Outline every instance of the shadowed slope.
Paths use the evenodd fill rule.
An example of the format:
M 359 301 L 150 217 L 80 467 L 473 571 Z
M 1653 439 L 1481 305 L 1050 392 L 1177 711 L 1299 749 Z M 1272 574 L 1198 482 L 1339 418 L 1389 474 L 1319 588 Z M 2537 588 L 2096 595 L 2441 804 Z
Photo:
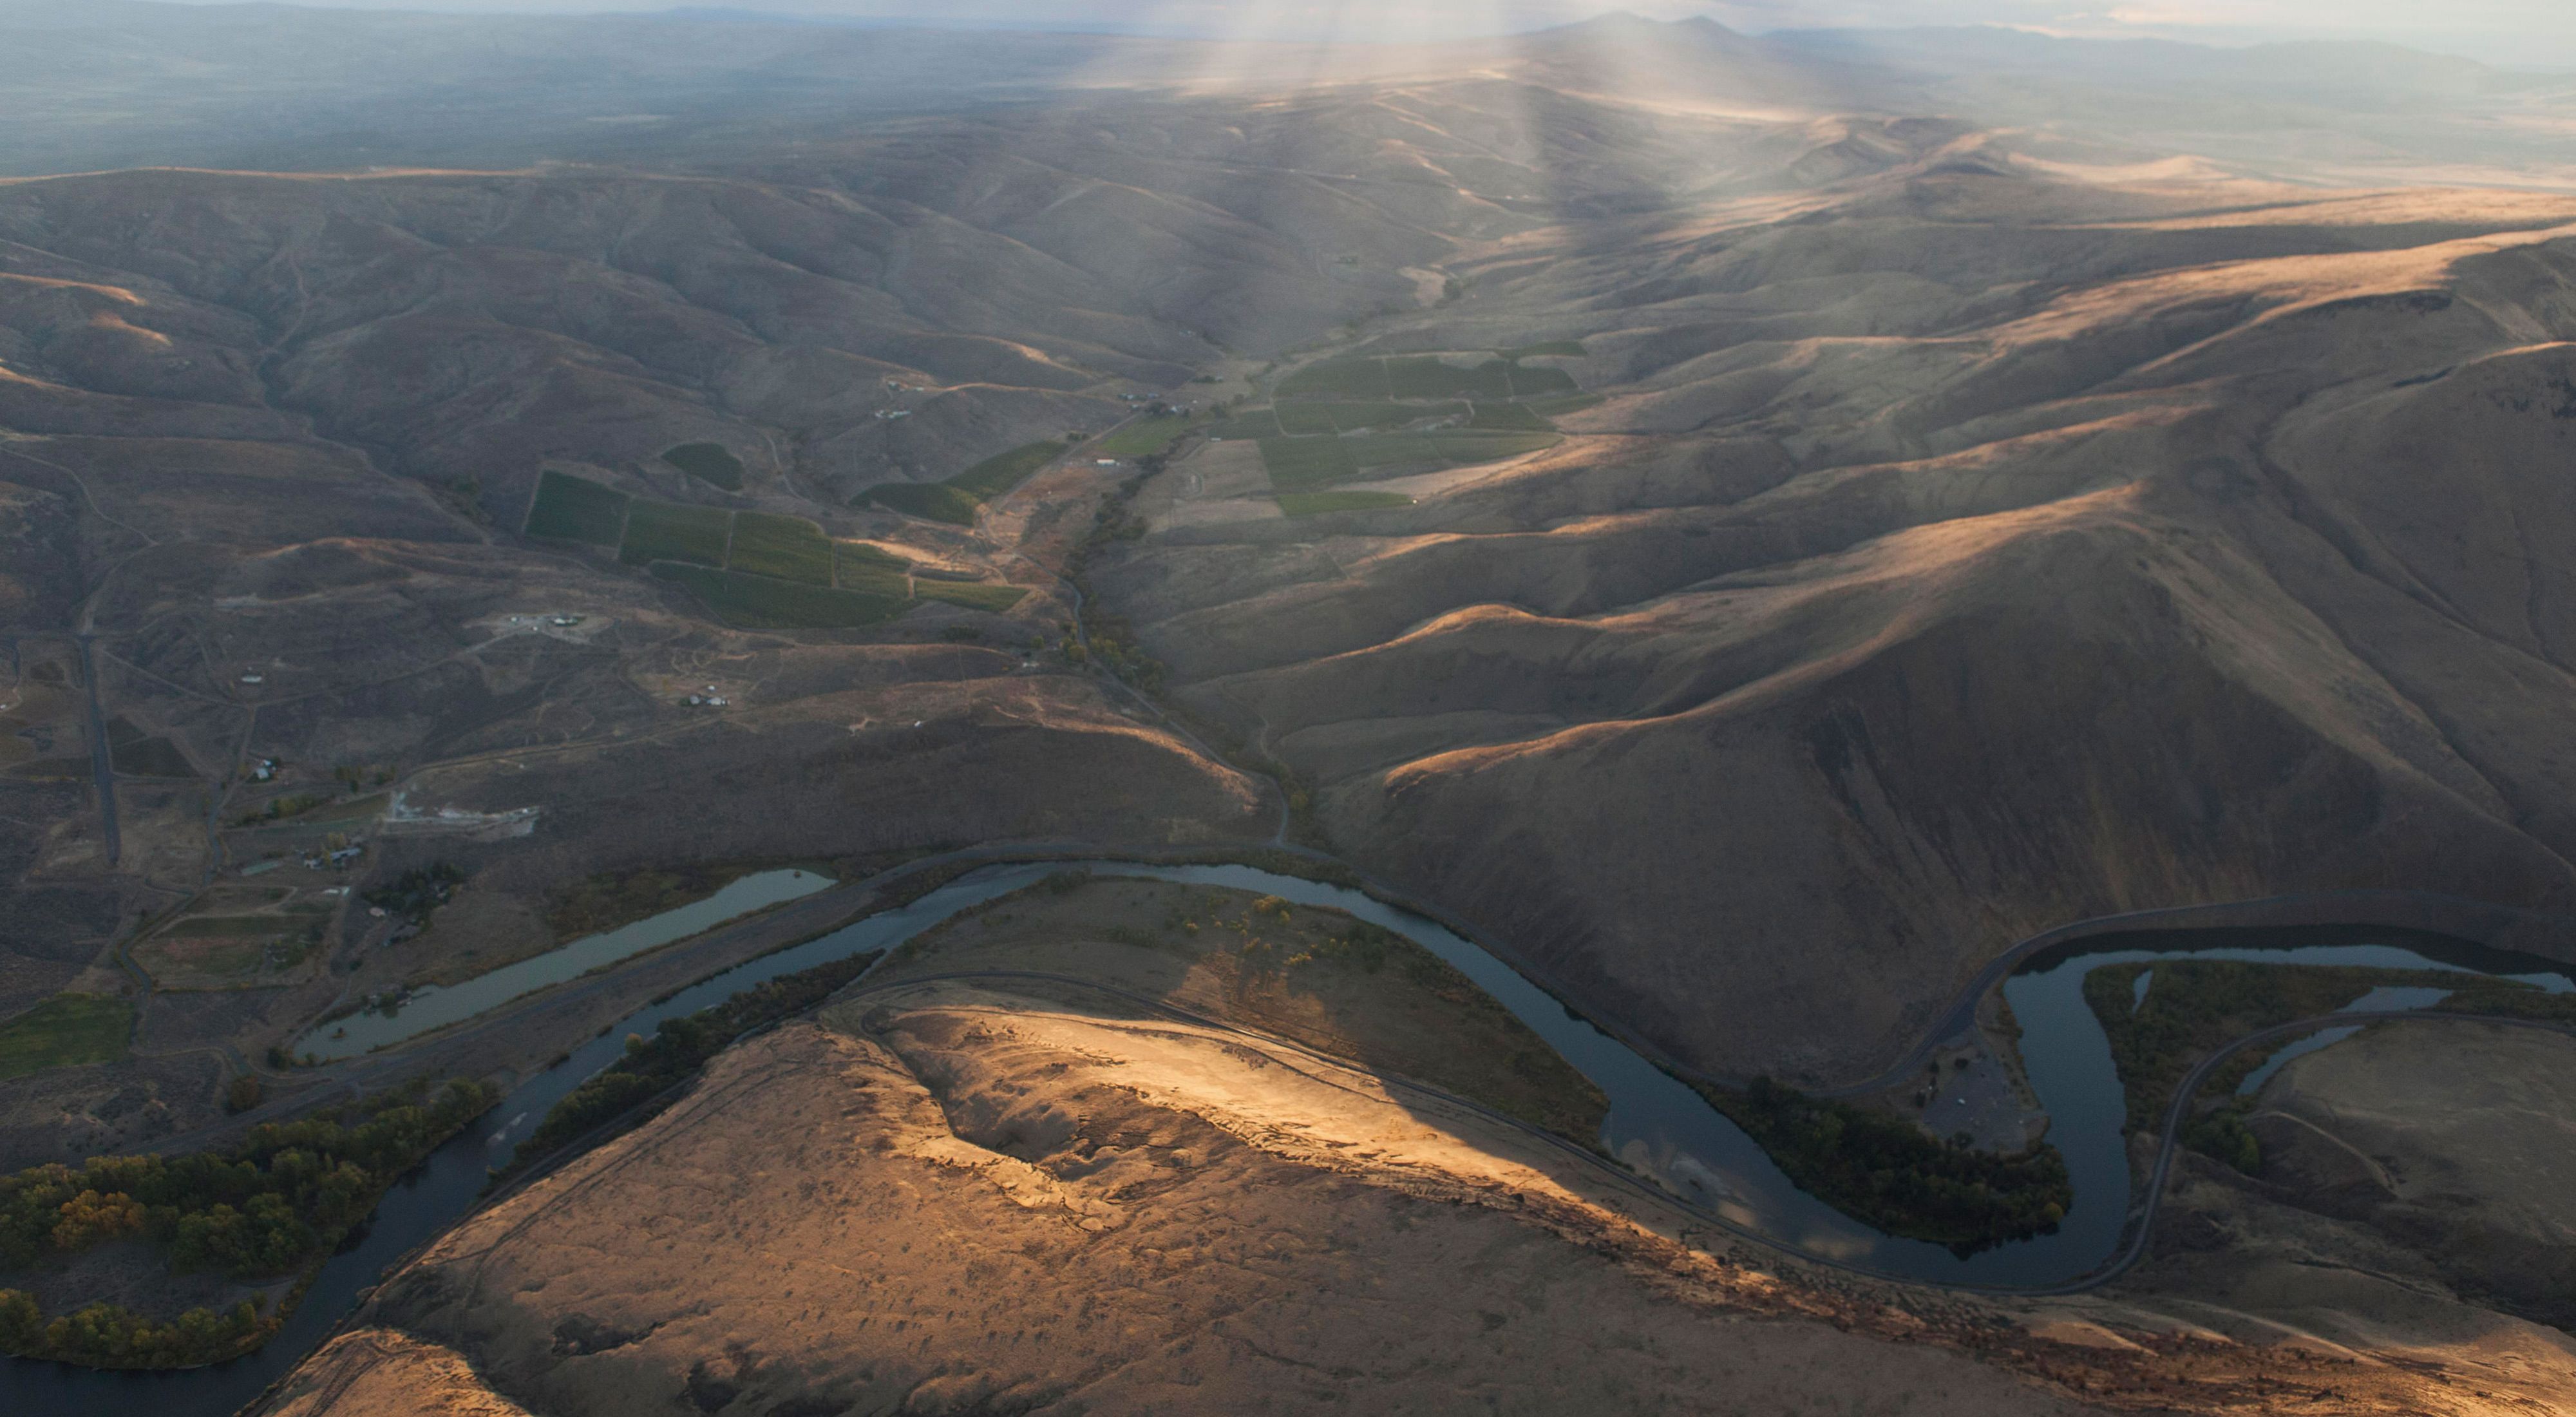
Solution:
M 1312 779 L 1332 839 L 1496 931 L 1579 995 L 1703 1068 L 1848 1081 L 1887 1061 L 1995 949 L 2054 923 L 2126 909 L 2336 887 L 2417 887 L 2553 909 L 2576 904 L 2566 670 L 2561 465 L 2570 447 L 2566 202 L 2416 197 L 2235 202 L 2233 192 L 2087 187 L 1944 166 L 1971 136 L 1895 172 L 1827 188 L 1789 220 L 1719 206 L 1537 268 L 1504 241 L 1471 299 L 1388 327 L 1375 348 L 1470 348 L 1580 335 L 1579 379 L 1606 400 L 1560 418 L 1567 444 L 1483 475 L 1413 485 L 1418 506 L 1286 524 L 1183 517 L 1186 493 L 1109 583 L 1195 708 Z

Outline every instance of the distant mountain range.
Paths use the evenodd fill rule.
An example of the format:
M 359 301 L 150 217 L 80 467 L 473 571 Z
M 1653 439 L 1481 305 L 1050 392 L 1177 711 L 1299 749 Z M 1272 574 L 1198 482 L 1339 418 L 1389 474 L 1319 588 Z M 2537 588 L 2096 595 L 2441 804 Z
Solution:
M 307 170 L 416 163 L 673 162 L 693 143 L 721 145 L 902 113 L 950 112 L 1068 92 L 1147 88 L 1260 90 L 1482 72 L 1617 99 L 1764 113 L 1932 113 L 2171 148 L 2176 141 L 2255 167 L 2282 171 L 2330 152 L 2343 164 L 2392 170 L 2465 159 L 2563 181 L 2563 144 L 2530 116 L 2576 107 L 2576 76 L 2511 72 L 2383 44 L 2291 44 L 2227 50 L 2168 42 L 2058 39 L 1998 28 L 1788 31 L 1748 37 L 1704 18 L 1668 25 L 1621 14 L 1522 35 L 1433 45 L 1318 45 L 1221 41 L 1096 32 L 835 22 L 722 8 L 605 15 L 460 15 L 112 0 L 69 7 L 42 0 L 10 0 L 0 14 L 12 50 L 0 68 L 0 99 L 15 120 L 0 138 L 0 173 L 32 174 L 152 164 Z

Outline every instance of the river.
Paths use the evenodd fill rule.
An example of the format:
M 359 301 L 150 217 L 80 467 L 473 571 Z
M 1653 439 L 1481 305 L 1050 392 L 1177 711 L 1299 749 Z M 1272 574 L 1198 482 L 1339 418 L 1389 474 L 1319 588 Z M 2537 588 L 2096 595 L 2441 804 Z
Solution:
M 1407 936 L 1467 974 L 1603 1089 L 1612 1102 L 1601 1140 L 1627 1166 L 1726 1222 L 1794 1251 L 1902 1279 L 1991 1288 L 2042 1288 L 2088 1275 L 2118 1252 L 2131 1188 L 2121 1128 L 2125 1105 L 2102 1030 L 2082 998 L 2082 975 L 2107 964 L 2188 957 L 2460 971 L 2517 977 L 2556 992 L 2576 991 L 2576 972 L 2544 960 L 2410 938 L 2408 947 L 2370 942 L 2371 930 L 2297 931 L 2295 942 L 2269 947 L 2244 942 L 2262 932 L 2222 931 L 2104 936 L 2048 952 L 2002 986 L 2021 1026 L 2024 1063 L 2075 1183 L 2076 1202 L 2058 1232 L 1961 1257 L 1938 1245 L 1882 1236 L 1796 1189 L 1753 1141 L 1689 1087 L 1576 1015 L 1494 956 L 1436 923 L 1351 890 L 1239 866 L 1155 866 L 1099 860 L 980 868 L 909 904 L 725 972 L 630 1015 L 559 1064 L 528 1079 L 389 1194 L 364 1232 L 328 1262 L 283 1332 L 257 1354 L 216 1367 L 171 1373 L 105 1373 L 13 1359 L 0 1368 L 6 1411 L 105 1417 L 220 1417 L 249 1401 L 320 1342 L 385 1268 L 469 1211 L 487 1178 L 554 1103 L 621 1053 L 624 1039 L 767 979 L 866 950 L 886 950 L 961 911 L 1066 869 L 1266 892 L 1303 905 L 1337 908 Z M 2441 991 L 2384 999 L 2390 1007 L 2422 1006 Z
M 475 1017 L 512 1000 L 636 955 L 701 933 L 727 921 L 825 889 L 835 883 L 830 877 L 797 869 L 780 869 L 741 876 L 704 898 L 489 971 L 449 987 L 424 987 L 392 1007 L 368 1009 L 315 1026 L 296 1042 L 292 1051 L 297 1058 L 326 1062 L 353 1057 Z

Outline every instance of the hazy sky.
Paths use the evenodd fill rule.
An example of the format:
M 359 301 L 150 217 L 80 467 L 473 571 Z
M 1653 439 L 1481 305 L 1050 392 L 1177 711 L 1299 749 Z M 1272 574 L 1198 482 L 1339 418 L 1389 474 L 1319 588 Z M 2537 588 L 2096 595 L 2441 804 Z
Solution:
M 2382 39 L 2511 64 L 2560 64 L 2576 57 L 2576 8 L 2567 0 L 1633 0 L 1623 5 L 1582 0 L 1043 0 L 692 0 L 701 7 L 887 19 L 919 16 L 936 22 L 1130 28 L 1227 35 L 1401 37 L 1531 28 L 1619 8 L 1668 19 L 1704 13 L 1746 31 L 1844 25 L 2007 24 L 2058 33 L 2102 37 L 2160 37 L 2229 45 L 2285 38 Z M 676 0 L 303 0 L 345 8 L 463 11 L 629 11 L 677 8 Z

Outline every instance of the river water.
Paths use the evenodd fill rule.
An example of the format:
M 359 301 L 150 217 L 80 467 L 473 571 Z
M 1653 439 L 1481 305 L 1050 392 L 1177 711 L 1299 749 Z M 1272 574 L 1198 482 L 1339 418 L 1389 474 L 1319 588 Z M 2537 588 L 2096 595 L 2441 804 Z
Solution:
M 888 949 L 961 911 L 1066 869 L 1265 892 L 1305 905 L 1336 908 L 1409 937 L 1467 974 L 1604 1090 L 1612 1104 L 1601 1141 L 1628 1167 L 1730 1223 L 1794 1250 L 1899 1278 L 1982 1287 L 2044 1287 L 2084 1276 L 2116 1254 L 2129 1204 L 2129 1175 L 2120 1128 L 2126 1108 L 2103 1033 L 2082 996 L 2083 975 L 2106 964 L 2188 957 L 2463 971 L 2520 978 L 2555 992 L 2576 991 L 2576 973 L 2546 961 L 2409 936 L 2409 947 L 2370 942 L 2372 931 L 2297 931 L 2294 942 L 2264 948 L 2265 932 L 2221 931 L 2100 937 L 2058 950 L 2005 981 L 2005 995 L 2023 1029 L 2021 1053 L 2074 1181 L 2076 1202 L 2058 1232 L 1963 1257 L 1937 1245 L 1882 1236 L 1798 1190 L 1745 1134 L 1681 1082 L 1575 1014 L 1503 962 L 1438 924 L 1353 891 L 1240 866 L 1153 866 L 1115 862 L 1062 862 L 985 867 L 901 907 L 723 973 L 631 1015 L 554 1067 L 532 1077 L 389 1193 L 363 1234 L 328 1262 L 281 1335 L 256 1354 L 216 1367 L 173 1373 L 104 1373 L 15 1359 L 0 1365 L 0 1411 L 107 1417 L 220 1417 L 241 1407 L 317 1345 L 388 1265 L 452 1224 L 472 1206 L 487 1178 L 555 1102 L 622 1053 L 623 1039 L 773 977 L 858 952 Z M 2386 998 L 2389 1007 L 2419 1007 L 2442 991 L 2422 991 L 2424 999 Z
M 706 898 L 487 972 L 453 986 L 422 988 L 391 1011 L 367 1010 L 315 1026 L 294 1044 L 294 1056 L 328 1062 L 355 1056 L 472 1018 L 517 998 L 649 950 L 693 936 L 738 917 L 819 891 L 835 883 L 829 876 L 787 868 L 738 877 Z
M 2122 963 L 2190 958 L 2324 966 L 2337 965 L 2486 974 L 2522 980 L 2554 993 L 2576 991 L 2570 969 L 2547 960 L 2407 935 L 2408 947 L 2367 942 L 2405 934 L 2354 927 L 2280 932 L 2217 930 L 2093 938 L 2055 959 L 2035 963 L 2005 980 L 2003 992 L 2024 1032 L 2018 1044 L 2027 1076 L 2050 1120 L 2047 1136 L 2066 1158 L 2076 1199 L 2058 1233 L 1991 1250 L 1961 1264 L 1974 1281 L 2036 1286 L 2078 1278 L 2113 1256 L 2127 1218 L 2132 1193 L 2124 1137 L 2126 1103 L 2103 1031 L 2083 996 L 2083 977 L 2096 968 Z M 2437 1001 L 2444 991 L 2388 991 L 2382 1001 L 2392 1012 Z M 2234 943 L 2269 934 L 2301 941 L 2273 947 Z

